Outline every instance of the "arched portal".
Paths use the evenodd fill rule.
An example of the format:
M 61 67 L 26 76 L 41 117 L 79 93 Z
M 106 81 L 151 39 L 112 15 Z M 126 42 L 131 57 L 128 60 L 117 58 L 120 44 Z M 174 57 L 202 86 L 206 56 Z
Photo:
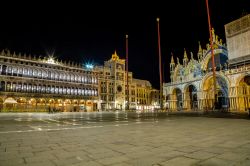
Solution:
M 188 86 L 187 87 L 185 90 L 185 96 L 184 107 L 188 110 L 197 109 L 198 107 L 197 91 L 197 88 L 193 85 L 192 84 Z
M 183 106 L 182 99 L 182 92 L 179 88 L 175 88 L 173 91 L 173 98 L 174 104 L 173 108 L 179 110 L 181 110 Z
M 0 98 L 0 113 L 3 109 L 3 102 L 4 102 L 2 98 Z
M 0 83 L 0 91 L 5 91 L 5 83 L 6 82 L 2 81 Z
M 250 75 L 247 75 L 245 76 L 240 80 L 237 91 L 238 101 L 238 107 L 237 107 L 239 111 L 247 111 L 250 106 Z
M 17 107 L 18 111 L 27 111 L 27 99 L 23 97 L 21 97 L 17 99 L 18 105 L 17 103 Z
M 211 76 L 206 78 L 203 83 L 203 96 L 202 107 L 206 109 L 212 109 L 214 108 L 219 109 L 223 109 L 228 108 L 228 85 L 227 80 L 223 77 L 219 75 L 217 75 L 216 78 L 216 91 L 214 88 L 214 84 L 213 77 Z

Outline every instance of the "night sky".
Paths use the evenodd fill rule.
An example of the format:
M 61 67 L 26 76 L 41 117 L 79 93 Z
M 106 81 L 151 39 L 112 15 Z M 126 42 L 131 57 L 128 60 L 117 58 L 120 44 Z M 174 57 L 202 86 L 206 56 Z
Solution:
M 129 34 L 129 70 L 133 72 L 135 78 L 144 79 L 149 80 L 155 88 L 159 88 L 159 79 L 157 41 L 157 28 L 156 17 L 160 17 L 161 42 L 163 63 L 164 67 L 164 78 L 165 82 L 169 82 L 169 65 L 171 52 L 176 56 L 180 57 L 182 63 L 183 51 L 185 47 L 188 52 L 189 58 L 191 50 L 196 58 L 199 40 L 204 49 L 209 37 L 206 11 L 205 0 L 181 0 L 170 1 L 156 0 L 149 2 L 132 2 L 120 0 L 115 3 L 107 1 L 102 2 L 94 1 L 83 1 L 80 3 L 72 2 L 44 3 L 36 1 L 32 4 L 15 3 L 11 4 L 1 4 L 0 17 L 1 22 L 0 29 L 0 49 L 8 48 L 12 51 L 35 55 L 45 55 L 53 52 L 58 59 L 74 61 L 83 63 L 87 62 L 91 62 L 98 65 L 102 65 L 104 61 L 109 59 L 115 49 L 121 58 L 125 58 L 125 35 Z M 250 0 L 210 0 L 211 21 L 216 33 L 225 41 L 224 29 L 224 25 L 240 17 L 246 13 L 250 13 Z

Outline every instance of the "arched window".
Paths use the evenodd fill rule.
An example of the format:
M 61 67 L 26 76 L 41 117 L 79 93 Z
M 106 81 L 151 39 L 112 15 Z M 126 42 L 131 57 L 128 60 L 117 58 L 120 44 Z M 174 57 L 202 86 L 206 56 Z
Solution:
M 63 87 L 63 94 L 66 94 L 67 92 L 67 88 Z
M 28 84 L 24 83 L 22 89 L 23 92 L 26 92 L 27 90 L 27 85 Z
M 32 85 L 30 84 L 28 84 L 27 91 L 30 92 L 32 91 Z
M 33 71 L 33 77 L 37 77 L 38 76 L 38 72 L 35 68 Z
M 22 78 L 23 74 L 23 68 L 18 68 L 18 76 L 21 76 Z
M 38 86 L 34 85 L 32 87 L 32 92 L 35 93 L 37 92 L 36 89 L 37 91 L 37 87 Z
M 66 74 L 67 80 L 68 81 L 70 81 L 70 74 Z
M 75 94 L 74 93 L 74 88 L 71 88 L 71 95 Z
M 54 86 L 51 86 L 51 93 L 54 93 L 55 91 L 55 90 Z
M 55 94 L 58 94 L 59 90 L 59 89 L 56 85 L 55 90 Z
M 43 70 L 42 73 L 42 78 L 48 78 L 48 72 Z
M 6 75 L 7 70 L 7 66 L 5 65 L 3 65 L 2 68 L 1 73 L 2 75 Z
M 22 83 L 18 82 L 17 85 L 17 91 L 20 92 L 21 92 L 22 88 Z
M 37 87 L 37 92 L 40 93 L 41 91 L 41 87 L 40 83 Z
M 64 74 L 63 73 L 59 73 L 59 80 L 62 81 L 64 76 Z
M 72 83 L 74 80 L 74 76 L 75 75 L 71 74 L 71 79 Z
M 71 90 L 70 88 L 67 88 L 67 95 L 68 95 L 72 94 L 71 93 L 70 94 Z
M 87 83 L 87 76 L 84 76 L 84 83 Z
M 51 93 L 51 87 L 52 86 L 48 85 L 46 91 L 46 93 Z
M 9 82 L 7 82 L 6 89 L 6 91 L 11 91 L 11 83 Z
M 88 81 L 86 82 L 90 84 L 91 82 L 91 76 L 88 76 Z
M 12 85 L 11 91 L 15 92 L 16 90 L 16 82 L 13 82 Z
M 23 69 L 23 74 L 24 76 L 28 76 L 28 69 L 26 68 Z
M 8 66 L 7 69 L 7 75 L 11 75 L 12 73 L 12 66 Z
M 6 82 L 2 81 L 0 83 L 0 91 L 5 91 L 5 83 Z
M 81 76 L 78 76 L 78 82 L 81 82 Z
M 32 69 L 28 69 L 28 76 L 31 77 L 33 76 L 33 72 Z
M 50 76 L 51 74 L 50 79 L 54 80 L 55 76 L 54 72 L 52 72 L 51 71 Z
M 62 94 L 63 90 L 62 92 L 62 87 L 59 87 L 59 94 Z
M 41 70 L 38 70 L 38 74 L 37 72 L 38 78 L 42 78 L 42 74 Z
M 78 82 L 78 75 L 75 75 L 75 80 L 73 81 Z
M 13 67 L 13 71 L 12 69 L 13 73 L 14 74 L 12 75 L 17 76 L 18 70 L 18 68 L 17 67 Z
M 43 85 L 41 89 L 41 92 L 44 93 L 46 92 L 46 85 Z

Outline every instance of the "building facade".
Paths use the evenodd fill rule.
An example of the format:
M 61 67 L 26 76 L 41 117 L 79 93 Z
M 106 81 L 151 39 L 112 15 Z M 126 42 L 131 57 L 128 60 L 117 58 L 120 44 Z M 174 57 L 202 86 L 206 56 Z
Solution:
M 132 72 L 128 72 L 128 90 L 127 87 L 127 77 L 125 67 L 125 59 L 120 59 L 116 52 L 112 56 L 110 60 L 104 62 L 104 66 L 96 66 L 95 69 L 99 74 L 98 81 L 99 79 L 99 101 L 98 108 L 103 111 L 108 110 L 124 110 L 126 109 L 131 110 L 135 110 L 137 109 L 142 110 L 151 109 L 151 96 L 152 86 L 149 81 L 145 80 L 135 79 Z M 155 88 L 154 91 L 158 91 Z
M 47 111 L 51 110 L 58 111 L 93 111 L 97 110 L 98 90 L 98 79 L 97 72 L 83 68 L 78 64 L 59 62 L 52 57 L 47 57 L 43 59 L 24 55 L 12 53 L 8 50 L 3 50 L 0 55 L 0 110 L 2 111 L 6 110 L 17 111 Z
M 197 59 L 194 58 L 192 53 L 190 53 L 189 59 L 187 53 L 184 49 L 183 61 L 182 65 L 177 57 L 176 64 L 172 55 L 170 66 L 170 71 L 171 83 L 165 83 L 163 88 L 166 99 L 167 107 L 172 110 L 192 110 L 196 109 L 205 110 L 209 110 L 217 108 L 220 109 L 225 109 L 231 111 L 248 111 L 250 104 L 250 58 L 250 20 L 248 15 L 224 26 L 225 27 L 228 50 L 227 47 L 212 30 L 215 65 L 216 66 L 215 71 L 216 89 L 214 89 L 214 85 L 212 67 L 212 62 L 210 45 L 208 43 L 206 49 L 203 49 L 199 43 L 199 48 L 197 54 Z
M 138 109 L 143 110 L 147 110 L 156 107 L 159 100 L 155 98 L 157 90 L 153 89 L 149 81 L 137 79 L 133 78 L 133 72 L 128 72 L 128 90 L 127 87 L 127 80 L 124 59 L 120 59 L 116 52 L 112 56 L 110 60 L 104 62 L 104 66 L 97 66 L 91 69 L 85 68 L 78 64 L 60 62 L 51 57 L 39 58 L 18 54 L 12 53 L 8 50 L 3 50 L 0 55 L 0 111 L 7 111 L 61 111 L 69 112 L 80 111 L 88 112 L 95 111 L 118 110 L 134 110 Z M 154 99 L 152 100 L 150 92 L 154 91 Z M 152 101 L 154 103 L 154 107 L 152 107 Z

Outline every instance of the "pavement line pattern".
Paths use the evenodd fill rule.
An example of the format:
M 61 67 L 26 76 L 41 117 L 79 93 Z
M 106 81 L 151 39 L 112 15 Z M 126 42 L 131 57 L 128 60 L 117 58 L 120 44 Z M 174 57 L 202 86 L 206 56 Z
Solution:
M 43 129 L 34 127 L 33 126 L 34 130 L 25 130 L 9 131 L 1 131 L 0 134 L 15 133 L 22 133 L 29 132 L 44 131 L 53 131 L 68 130 L 83 129 L 95 128 L 102 127 L 104 126 L 83 126 L 81 127 L 71 127 L 63 128 L 47 129 Z
M 51 128 L 45 129 L 43 129 L 39 126 L 29 126 L 34 130 L 23 130 L 7 131 L 0 131 L 0 134 L 17 133 L 33 132 L 44 131 L 53 131 L 68 130 L 85 129 L 97 128 L 104 127 L 115 127 L 131 125 L 136 125 L 144 123 L 153 123 L 151 122 L 143 122 L 137 123 L 139 122 L 133 122 L 135 123 L 127 124 L 128 123 L 124 124 L 125 123 L 120 124 L 108 125 L 102 126 L 104 125 L 94 126 L 89 126 L 73 127 L 56 128 L 52 129 Z M 46 122 L 48 121 L 42 120 L 40 121 Z M 74 126 L 76 125 L 72 125 L 70 126 Z

